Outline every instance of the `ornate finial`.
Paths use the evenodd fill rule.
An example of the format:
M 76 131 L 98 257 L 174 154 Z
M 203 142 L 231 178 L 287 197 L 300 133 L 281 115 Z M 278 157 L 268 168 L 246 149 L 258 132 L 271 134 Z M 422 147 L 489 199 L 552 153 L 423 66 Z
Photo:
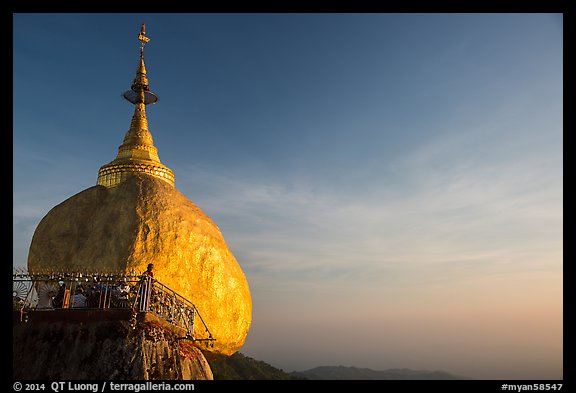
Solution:
M 148 123 L 146 115 L 145 106 L 157 102 L 158 98 L 154 93 L 150 91 L 144 61 L 144 45 L 151 40 L 145 36 L 145 26 L 143 22 L 138 37 L 140 41 L 140 59 L 135 78 L 130 90 L 126 91 L 122 95 L 125 99 L 135 105 L 134 113 L 129 129 L 125 135 L 123 144 L 118 149 L 118 154 L 115 160 L 101 167 L 98 176 L 97 184 L 109 187 L 115 186 L 127 179 L 127 177 L 135 173 L 143 173 L 158 178 L 174 186 L 174 173 L 160 162 L 156 148 L 153 144 L 152 136 L 148 129 Z
M 123 93 L 124 98 L 133 104 L 144 103 L 145 105 L 152 104 L 158 101 L 158 97 L 153 93 L 150 90 L 146 74 L 146 70 L 144 62 L 144 45 L 151 40 L 145 36 L 145 25 L 143 22 L 141 28 L 138 38 L 140 41 L 140 60 L 134 81 L 131 87 L 131 89 Z
M 141 42 L 141 46 L 140 53 L 141 58 L 143 58 L 144 48 L 145 43 L 147 43 L 151 40 L 149 38 L 145 36 L 146 32 L 145 31 L 145 25 L 146 24 L 142 23 L 140 33 L 138 36 L 138 38 Z

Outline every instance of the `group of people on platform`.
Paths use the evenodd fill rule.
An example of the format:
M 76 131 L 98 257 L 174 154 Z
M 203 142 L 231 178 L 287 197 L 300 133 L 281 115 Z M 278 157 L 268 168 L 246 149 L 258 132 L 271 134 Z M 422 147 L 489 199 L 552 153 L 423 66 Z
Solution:
M 93 283 L 85 286 L 81 284 L 75 287 L 71 297 L 64 281 L 59 281 L 59 286 L 57 294 L 51 301 L 53 308 L 106 308 L 110 307 L 123 308 L 127 308 L 131 306 L 131 287 L 125 278 L 118 281 L 113 286 L 113 283 L 103 283 L 98 276 L 95 276 Z M 146 279 L 153 278 L 153 264 L 149 264 L 146 271 L 142 274 L 142 279 Z

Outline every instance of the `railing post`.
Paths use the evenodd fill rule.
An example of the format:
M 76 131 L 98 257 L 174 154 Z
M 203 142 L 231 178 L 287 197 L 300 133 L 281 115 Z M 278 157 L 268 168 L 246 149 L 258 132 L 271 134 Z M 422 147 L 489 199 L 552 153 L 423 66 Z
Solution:
M 191 315 L 189 320 L 190 322 L 188 331 L 193 341 L 194 339 L 194 326 L 195 320 L 196 308 L 194 305 L 191 310 Z
M 147 284 L 146 279 L 143 275 L 141 278 L 140 285 L 140 292 L 141 294 L 139 306 L 139 311 L 142 312 L 146 311 L 146 307 L 147 289 Z
M 172 305 L 169 316 L 169 322 L 171 322 L 174 320 L 175 316 L 175 312 L 174 312 L 176 304 L 177 303 L 175 294 L 172 294 Z
M 152 290 L 152 286 L 151 277 L 147 275 L 145 278 L 145 285 L 144 308 L 142 311 L 148 312 L 150 307 L 150 299 Z

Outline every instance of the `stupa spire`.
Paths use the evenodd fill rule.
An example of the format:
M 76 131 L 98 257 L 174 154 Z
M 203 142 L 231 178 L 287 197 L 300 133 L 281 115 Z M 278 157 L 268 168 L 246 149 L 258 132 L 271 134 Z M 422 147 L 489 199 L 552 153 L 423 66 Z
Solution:
M 150 90 L 144 60 L 144 47 L 150 40 L 145 34 L 145 26 L 143 22 L 138 38 L 140 42 L 140 58 L 135 77 L 130 90 L 126 91 L 122 95 L 126 100 L 132 103 L 135 107 L 129 129 L 126 133 L 122 144 L 118 149 L 118 153 L 116 159 L 110 163 L 103 166 L 99 169 L 97 184 L 108 187 L 112 187 L 119 184 L 132 174 L 137 173 L 144 173 L 159 178 L 174 186 L 174 175 L 172 171 L 161 163 L 148 126 L 145 107 L 158 101 L 158 97 Z

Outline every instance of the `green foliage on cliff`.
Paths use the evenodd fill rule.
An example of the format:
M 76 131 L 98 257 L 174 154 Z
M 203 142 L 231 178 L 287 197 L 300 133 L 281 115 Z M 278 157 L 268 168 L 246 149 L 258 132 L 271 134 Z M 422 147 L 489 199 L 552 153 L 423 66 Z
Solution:
M 212 370 L 214 376 L 214 380 L 279 380 L 304 379 L 289 374 L 266 363 L 246 356 L 238 352 L 230 356 L 219 355 L 205 351 L 204 355 L 208 362 Z

